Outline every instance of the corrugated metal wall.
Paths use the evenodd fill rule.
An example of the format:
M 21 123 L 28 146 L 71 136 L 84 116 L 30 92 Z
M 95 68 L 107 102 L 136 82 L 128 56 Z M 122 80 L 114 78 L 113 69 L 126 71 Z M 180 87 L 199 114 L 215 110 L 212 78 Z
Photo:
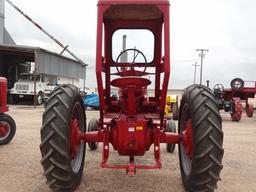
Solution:
M 40 50 L 36 50 L 35 56 L 36 72 L 44 74 L 60 76 L 79 79 L 84 79 L 85 75 L 85 68 L 81 66 L 81 64 L 71 59 L 69 59 L 59 55 L 51 53 L 52 52 L 47 52 Z

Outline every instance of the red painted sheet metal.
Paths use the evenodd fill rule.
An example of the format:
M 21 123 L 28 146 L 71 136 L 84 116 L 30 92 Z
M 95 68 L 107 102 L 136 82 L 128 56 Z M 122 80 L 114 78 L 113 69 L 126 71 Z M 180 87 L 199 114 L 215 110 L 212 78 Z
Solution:
M 163 5 L 163 4 L 166 5 L 170 5 L 169 0 L 99 0 L 98 3 L 98 5 L 105 5 L 122 4 L 148 4 Z
M 224 100 L 230 100 L 234 97 L 238 97 L 242 100 L 248 100 L 248 98 L 255 98 L 256 90 L 256 88 L 250 88 L 244 87 L 246 88 L 240 88 L 242 89 L 235 91 L 237 90 L 228 89 L 224 89 L 224 93 L 223 96 Z
M 7 79 L 3 77 L 0 77 L 0 113 L 3 113 L 8 111 L 7 100 Z

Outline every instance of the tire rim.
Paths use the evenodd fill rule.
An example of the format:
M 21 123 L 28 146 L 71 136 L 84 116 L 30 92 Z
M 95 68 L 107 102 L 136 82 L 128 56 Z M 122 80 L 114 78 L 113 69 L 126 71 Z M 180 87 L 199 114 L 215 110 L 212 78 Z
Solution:
M 39 106 L 42 102 L 42 96 L 40 94 L 37 99 Z
M 242 82 L 239 80 L 235 80 L 233 83 L 233 87 L 236 89 L 238 89 L 242 88 Z
M 180 126 L 181 126 L 179 130 L 181 135 L 182 135 L 183 139 L 180 143 L 181 158 L 181 162 L 184 172 L 187 176 L 190 174 L 192 166 L 193 147 L 192 128 L 192 120 L 190 116 L 188 104 L 185 104 L 182 109 L 180 120 Z
M 241 86 L 241 82 L 239 81 L 235 81 L 234 84 L 235 89 L 236 88 L 240 88 Z
M 80 136 L 81 132 L 84 132 L 84 122 L 82 117 L 83 111 L 79 102 L 77 102 L 74 107 L 72 111 L 71 121 L 70 122 L 70 151 L 71 165 L 73 172 L 77 173 L 79 171 L 82 164 L 85 145 L 83 141 L 81 141 Z
M 6 139 L 9 135 L 11 130 L 10 124 L 4 121 L 0 121 L 0 141 L 2 141 Z

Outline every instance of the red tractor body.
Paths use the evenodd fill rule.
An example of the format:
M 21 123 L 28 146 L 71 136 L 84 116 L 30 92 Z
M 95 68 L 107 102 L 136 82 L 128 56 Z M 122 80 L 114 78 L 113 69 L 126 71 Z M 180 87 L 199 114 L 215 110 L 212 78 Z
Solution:
M 224 89 L 223 98 L 226 100 L 230 100 L 234 97 L 239 97 L 240 99 L 245 101 L 248 102 L 248 99 L 251 98 L 255 98 L 256 90 L 256 81 L 244 81 L 244 83 L 248 82 L 249 83 L 254 83 L 254 86 L 244 86 L 238 89 L 230 88 Z
M 96 56 L 96 73 L 100 106 L 100 119 L 90 119 L 86 130 L 86 119 L 82 99 L 77 89 L 71 85 L 64 85 L 56 89 L 46 103 L 41 132 L 41 143 L 42 163 L 50 188 L 57 190 L 73 190 L 80 184 L 84 165 L 85 144 L 86 142 L 91 150 L 97 150 L 98 143 L 102 143 L 102 155 L 101 168 L 107 168 L 126 169 L 128 176 L 134 176 L 137 169 L 158 169 L 162 167 L 160 153 L 160 144 L 165 143 L 168 152 L 173 152 L 176 144 L 179 144 L 179 153 L 182 178 L 185 188 L 189 191 L 212 191 L 216 186 L 222 166 L 221 162 L 223 154 L 222 144 L 223 140 L 223 133 L 221 129 L 221 120 L 214 96 L 210 90 L 203 86 L 193 85 L 185 89 L 180 108 L 178 134 L 176 130 L 176 123 L 172 120 L 168 121 L 164 116 L 165 104 L 170 72 L 170 42 L 169 19 L 169 0 L 99 0 L 98 8 Z M 129 160 L 127 164 L 108 164 L 111 145 L 120 155 L 127 156 Z M 138 165 L 135 161 L 136 156 L 143 156 L 151 147 L 154 153 L 155 163 Z M 128 38 L 129 49 L 119 44 L 123 38 Z M 148 92 L 148 86 L 152 86 L 154 92 L 151 96 Z M 113 91 L 117 91 L 119 96 L 113 96 Z M 153 43 L 149 41 L 146 37 L 152 37 Z M 150 44 L 153 51 L 149 51 Z M 114 41 L 117 36 L 118 42 Z
M 100 99 L 100 128 L 104 136 L 102 141 L 104 146 L 103 155 L 102 167 L 107 167 L 118 168 L 121 166 L 112 166 L 107 164 L 107 160 L 109 151 L 109 142 L 113 145 L 114 149 L 121 155 L 126 155 L 130 157 L 130 164 L 121 167 L 127 168 L 132 167 L 136 168 L 138 166 L 133 166 L 134 162 L 134 156 L 140 156 L 145 154 L 152 144 L 154 144 L 155 154 L 157 165 L 151 166 L 146 166 L 145 168 L 161 168 L 160 157 L 160 139 L 161 132 L 171 140 L 173 136 L 176 142 L 180 141 L 180 137 L 171 133 L 168 134 L 164 133 L 166 122 L 164 115 L 165 100 L 167 91 L 169 78 L 170 68 L 169 21 L 169 2 L 165 0 L 159 1 L 130 1 L 116 0 L 112 1 L 100 0 L 98 4 L 97 46 L 96 59 L 96 71 L 99 95 Z M 149 63 L 136 63 L 118 62 L 113 59 L 113 34 L 120 29 L 128 29 L 132 30 L 141 29 L 146 29 L 153 33 L 155 39 L 153 60 Z M 133 69 L 136 67 L 145 67 L 153 69 L 155 78 L 154 83 L 143 77 L 149 75 L 149 72 Z M 153 97 L 147 97 L 147 86 L 152 83 L 156 85 L 154 88 L 155 92 Z M 118 88 L 119 100 L 115 98 L 111 98 L 111 86 Z M 112 73 L 113 68 L 121 68 L 113 73 Z M 161 83 L 161 74 L 163 77 L 163 83 Z M 162 43 L 165 38 L 164 46 Z M 133 169 L 132 173 L 136 172 Z
M 3 77 L 0 77 L 0 113 L 3 113 L 8 111 L 7 100 L 7 79 Z
M 243 102 L 245 102 L 245 109 L 247 117 L 253 117 L 254 112 L 254 108 L 253 104 L 249 102 L 249 99 L 253 99 L 255 98 L 256 90 L 256 82 L 254 82 L 255 84 L 255 86 L 248 87 L 244 87 L 237 90 L 232 89 L 224 89 L 223 98 L 226 101 L 230 101 L 235 99 Z M 238 109 L 238 114 L 235 115 L 239 116 L 239 118 L 234 120 L 236 121 L 242 117 L 242 106 L 243 105 L 239 104 L 241 109 L 239 111 Z
M 8 115 L 4 113 L 9 111 L 9 109 L 7 105 L 7 79 L 3 77 L 0 77 L 0 145 L 6 144 L 10 142 L 14 136 L 16 131 L 16 126 L 14 120 Z

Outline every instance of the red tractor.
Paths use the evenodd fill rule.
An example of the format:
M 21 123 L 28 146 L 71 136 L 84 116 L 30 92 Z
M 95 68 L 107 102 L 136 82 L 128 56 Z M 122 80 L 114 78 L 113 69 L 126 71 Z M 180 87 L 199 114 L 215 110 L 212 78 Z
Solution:
M 220 172 L 222 168 L 223 147 L 223 138 L 222 125 L 217 103 L 211 90 L 201 85 L 192 85 L 185 89 L 181 102 L 178 127 L 178 133 L 174 132 L 174 123 L 169 121 L 164 117 L 165 101 L 168 86 L 170 71 L 169 0 L 99 0 L 98 5 L 96 72 L 100 105 L 100 119 L 91 119 L 86 130 L 86 118 L 82 99 L 77 88 L 71 85 L 64 85 L 57 88 L 46 102 L 41 131 L 41 143 L 40 147 L 42 156 L 41 163 L 48 183 L 51 189 L 62 191 L 72 191 L 80 184 L 83 171 L 86 142 L 91 150 L 96 150 L 100 142 L 102 146 L 102 156 L 101 167 L 112 169 L 125 169 L 129 176 L 134 176 L 138 169 L 158 169 L 162 168 L 160 149 L 162 143 L 174 146 L 178 143 L 181 175 L 186 191 L 214 191 L 220 178 Z M 119 155 L 128 157 L 128 163 L 123 165 L 108 164 L 109 152 L 112 148 L 117 151 Z M 151 149 L 154 151 L 155 165 L 138 165 L 135 157 L 142 156 Z M 127 49 L 118 42 L 127 34 L 129 48 Z M 154 95 L 149 97 L 147 95 L 148 86 L 154 86 Z M 112 89 L 118 89 L 118 98 L 111 95 Z
M 16 126 L 15 122 L 12 117 L 5 113 L 6 112 L 9 110 L 7 104 L 7 79 L 2 77 L 0 77 L 0 145 L 8 144 L 13 138 L 15 134 L 16 130 Z
M 254 108 L 252 103 L 249 103 L 249 98 L 253 99 L 255 98 L 256 90 L 256 81 L 244 81 L 240 78 L 234 78 L 231 82 L 230 84 L 231 88 L 224 89 L 224 86 L 220 84 L 216 84 L 213 89 L 216 98 L 219 104 L 219 108 L 220 110 L 224 109 L 225 112 L 230 112 L 232 121 L 236 121 L 237 122 L 241 120 L 243 108 L 242 107 L 242 101 L 246 102 L 245 103 L 245 109 L 247 117 L 252 117 L 254 112 Z M 250 83 L 254 85 L 249 86 L 245 86 L 245 83 Z

